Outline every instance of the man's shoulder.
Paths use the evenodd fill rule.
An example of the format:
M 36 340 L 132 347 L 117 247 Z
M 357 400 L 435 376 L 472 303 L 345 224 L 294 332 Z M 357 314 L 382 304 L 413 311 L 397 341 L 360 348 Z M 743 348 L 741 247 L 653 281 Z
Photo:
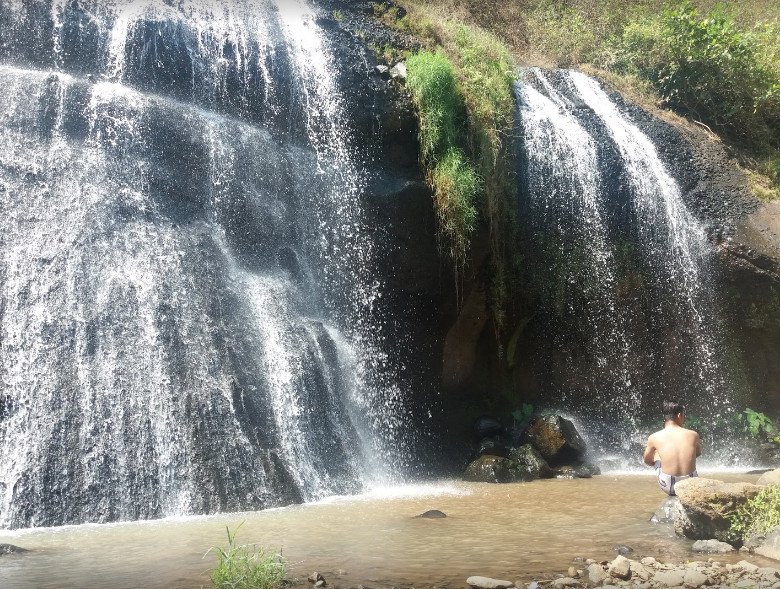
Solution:
M 653 442 L 655 441 L 663 438 L 664 431 L 663 429 L 653 433 L 648 436 L 648 442 Z

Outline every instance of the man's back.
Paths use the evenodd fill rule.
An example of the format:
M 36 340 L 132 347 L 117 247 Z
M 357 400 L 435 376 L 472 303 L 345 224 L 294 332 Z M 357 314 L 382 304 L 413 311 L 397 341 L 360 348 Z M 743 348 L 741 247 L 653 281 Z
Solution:
M 651 448 L 660 458 L 662 471 L 668 475 L 677 476 L 683 476 L 688 475 L 696 470 L 696 457 L 701 454 L 699 437 L 696 432 L 676 425 L 668 425 L 663 429 L 651 435 L 648 440 L 648 449 Z

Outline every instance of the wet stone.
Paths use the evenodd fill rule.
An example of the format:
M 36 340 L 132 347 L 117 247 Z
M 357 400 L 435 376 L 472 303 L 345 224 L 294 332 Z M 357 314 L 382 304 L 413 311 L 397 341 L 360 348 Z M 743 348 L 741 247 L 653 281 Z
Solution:
M 495 579 L 482 576 L 471 576 L 466 581 L 467 584 L 475 589 L 508 589 L 515 584 L 509 581 Z

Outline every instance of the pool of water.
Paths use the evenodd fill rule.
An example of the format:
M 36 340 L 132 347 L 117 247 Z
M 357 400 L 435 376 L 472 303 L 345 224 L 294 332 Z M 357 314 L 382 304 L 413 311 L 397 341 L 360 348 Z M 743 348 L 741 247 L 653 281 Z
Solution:
M 626 544 L 634 548 L 634 557 L 650 555 L 663 559 L 680 561 L 697 558 L 690 551 L 691 541 L 675 538 L 669 527 L 649 525 L 648 518 L 664 497 L 650 475 L 606 475 L 586 480 L 549 480 L 500 485 L 444 481 L 435 484 L 379 489 L 358 497 L 334 498 L 324 502 L 265 511 L 140 522 L 7 531 L 0 531 L 0 543 L 11 543 L 29 549 L 29 553 L 0 556 L 0 586 L 4 589 L 41 589 L 71 587 L 103 589 L 173 588 L 190 589 L 210 586 L 208 571 L 216 560 L 209 548 L 226 543 L 226 526 L 234 529 L 243 522 L 237 538 L 243 543 L 256 543 L 284 554 L 295 585 L 307 586 L 306 577 L 313 571 L 323 572 L 331 587 L 458 587 L 465 587 L 465 577 L 477 574 L 513 580 L 543 579 L 566 570 L 576 557 L 614 558 L 613 545 Z M 413 517 L 431 508 L 446 512 L 445 519 L 423 519 Z M 709 474 L 715 478 L 755 482 L 757 475 Z M 734 563 L 745 556 L 737 553 L 718 560 Z M 758 564 L 770 562 L 750 557 Z

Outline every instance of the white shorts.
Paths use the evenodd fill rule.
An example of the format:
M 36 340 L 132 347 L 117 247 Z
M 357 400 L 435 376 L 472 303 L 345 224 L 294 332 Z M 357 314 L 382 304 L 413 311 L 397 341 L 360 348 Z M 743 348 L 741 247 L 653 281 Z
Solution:
M 657 460 L 656 465 L 656 473 L 659 486 L 664 492 L 671 496 L 676 496 L 674 489 L 676 483 L 682 480 L 699 476 L 695 470 L 691 473 L 687 475 L 671 475 L 664 473 L 661 469 L 661 464 Z

